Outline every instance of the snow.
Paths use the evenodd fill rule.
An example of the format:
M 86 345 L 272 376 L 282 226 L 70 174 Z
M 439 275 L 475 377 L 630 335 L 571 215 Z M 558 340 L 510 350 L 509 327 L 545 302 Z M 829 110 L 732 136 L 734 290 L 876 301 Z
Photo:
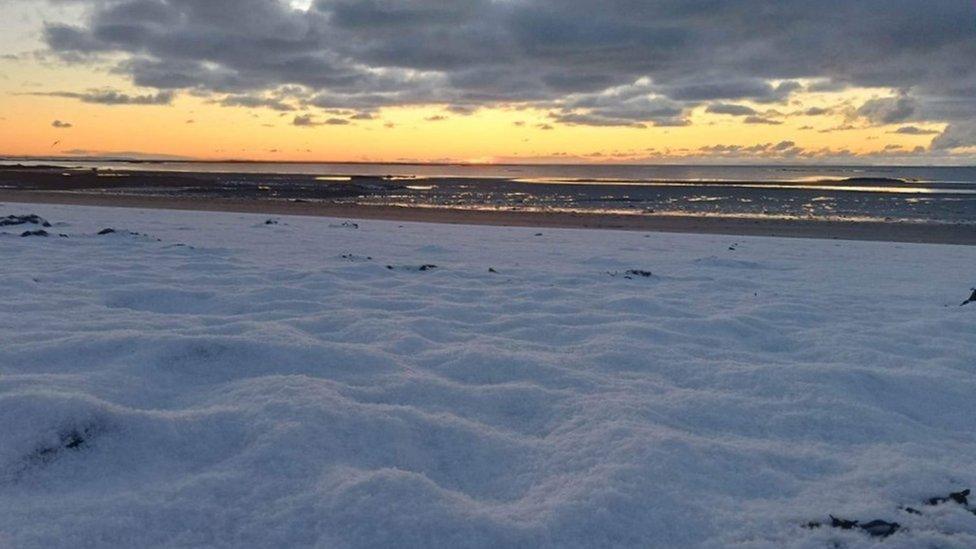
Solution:
M 359 221 L 357 229 L 336 219 L 256 216 L 244 214 L 5 204 L 0 215 L 36 213 L 53 222 L 52 237 L 19 237 L 21 227 L 6 227 L 0 241 L 0 547 L 292 547 L 610 547 L 976 547 L 976 517 L 958 504 L 924 507 L 923 499 L 976 485 L 976 306 L 959 307 L 976 281 L 976 247 L 547 229 L 503 228 Z M 801 528 L 806 522 L 827 520 L 828 513 L 858 520 L 889 519 L 909 528 L 882 541 L 857 531 Z M 650 270 L 652 277 L 624 277 L 627 270 Z M 920 508 L 923 516 L 899 511 L 902 504 Z M 118 233 L 96 237 L 107 226 Z

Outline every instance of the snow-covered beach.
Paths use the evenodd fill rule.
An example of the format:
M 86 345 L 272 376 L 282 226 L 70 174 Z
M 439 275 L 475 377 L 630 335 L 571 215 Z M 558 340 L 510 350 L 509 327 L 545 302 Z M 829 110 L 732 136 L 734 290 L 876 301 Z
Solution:
M 589 547 L 974 547 L 976 516 L 962 505 L 923 506 L 925 499 L 976 485 L 976 304 L 959 307 L 976 283 L 976 247 L 632 232 L 461 226 L 227 213 L 4 204 L 0 215 L 36 213 L 51 222 L 50 236 L 20 237 L 25 226 L 0 227 L 0 307 L 0 547 L 158 546 L 479 547 L 522 546 Z M 829 517 L 895 521 L 904 529 L 881 541 L 858 530 L 802 527 Z

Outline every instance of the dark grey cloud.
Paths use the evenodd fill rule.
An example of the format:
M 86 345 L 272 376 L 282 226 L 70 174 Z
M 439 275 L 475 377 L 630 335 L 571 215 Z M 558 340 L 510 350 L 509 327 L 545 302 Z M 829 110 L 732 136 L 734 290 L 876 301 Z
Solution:
M 112 90 L 93 90 L 86 92 L 71 92 L 65 91 L 33 93 L 29 95 L 69 98 L 74 99 L 87 103 L 113 106 L 118 105 L 170 105 L 175 95 L 172 91 L 162 91 L 158 93 L 141 95 L 132 95 Z
M 299 127 L 305 127 L 307 128 L 326 125 L 348 125 L 352 123 L 349 120 L 336 117 L 331 117 L 319 122 L 313 114 L 303 114 L 301 115 L 297 115 L 293 118 L 292 125 Z
M 743 119 L 743 122 L 747 124 L 762 125 L 779 125 L 783 122 L 762 116 L 753 116 L 748 116 Z
M 828 114 L 832 112 L 830 108 L 815 107 L 811 107 L 802 112 L 803 115 L 808 116 L 822 116 Z
M 217 101 L 221 106 L 236 107 L 259 108 L 266 108 L 282 112 L 288 112 L 296 110 L 294 106 L 287 103 L 277 98 L 243 94 L 236 95 L 228 95 Z
M 605 125 L 670 125 L 687 123 L 687 110 L 703 103 L 757 102 L 779 104 L 801 89 L 798 79 L 815 79 L 813 90 L 834 91 L 853 86 L 881 87 L 905 91 L 893 103 L 877 100 L 861 107 L 857 114 L 875 124 L 928 121 L 953 123 L 953 142 L 965 141 L 975 117 L 963 104 L 976 102 L 976 42 L 972 34 L 973 6 L 968 0 L 780 0 L 683 0 L 507 0 L 316 0 L 308 11 L 295 9 L 282 0 L 71 0 L 89 5 L 88 15 L 76 25 L 47 25 L 43 36 L 51 50 L 70 60 L 103 59 L 135 84 L 165 92 L 181 90 L 238 97 L 264 97 L 283 86 L 295 86 L 297 106 L 366 111 L 392 105 L 443 104 L 466 108 L 517 103 L 552 109 L 559 121 Z M 637 100 L 674 103 L 672 115 L 640 104 Z M 633 95 L 611 93 L 631 85 Z
M 313 116 L 309 114 L 302 115 L 296 115 L 291 123 L 295 126 L 302 127 L 310 127 L 318 125 Z
M 744 105 L 721 103 L 708 105 L 706 111 L 710 113 L 735 116 L 743 116 L 756 115 L 759 113 L 754 109 Z
M 941 133 L 940 131 L 926 129 L 915 126 L 904 126 L 899 128 L 892 133 L 907 135 L 937 135 Z
M 916 101 L 906 95 L 901 95 L 897 97 L 872 99 L 866 102 L 857 110 L 857 114 L 865 118 L 874 123 L 881 124 L 890 124 L 903 122 L 911 118 L 916 110 Z

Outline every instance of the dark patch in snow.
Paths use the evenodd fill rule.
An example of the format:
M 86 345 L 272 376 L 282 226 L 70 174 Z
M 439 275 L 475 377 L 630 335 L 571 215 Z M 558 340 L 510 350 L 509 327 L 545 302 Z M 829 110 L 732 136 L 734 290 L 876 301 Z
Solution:
M 889 522 L 882 520 L 875 520 L 862 524 L 858 521 L 839 518 L 829 514 L 831 527 L 846 530 L 850 530 L 859 529 L 874 537 L 886 538 L 902 529 L 901 524 L 894 522 Z M 809 522 L 803 526 L 810 529 L 820 528 L 822 524 L 818 522 Z
M 489 273 L 498 274 L 498 271 L 491 267 L 488 270 Z
M 95 435 L 95 428 L 91 426 L 81 428 L 75 428 L 64 432 L 60 434 L 58 443 L 53 445 L 40 447 L 31 455 L 31 460 L 36 462 L 45 463 L 49 463 L 56 459 L 68 451 L 79 451 L 90 444 L 90 442 Z
M 23 237 L 29 237 L 33 236 L 42 237 L 48 237 L 49 233 L 45 230 L 39 229 L 40 230 L 28 231 L 23 232 L 20 236 Z
M 40 225 L 47 228 L 52 226 L 48 221 L 35 214 L 30 214 L 21 216 L 14 215 L 10 215 L 0 218 L 0 227 L 5 226 L 12 226 L 28 224 Z
M 114 229 L 110 228 L 105 228 L 98 232 L 97 235 L 102 236 L 110 234 L 114 234 L 116 232 Z
M 265 225 L 278 225 L 279 223 L 279 221 L 274 219 L 269 219 L 265 221 Z
M 355 229 L 359 229 L 359 225 L 356 223 L 348 221 L 345 221 L 339 224 L 332 224 L 328 226 L 331 228 L 338 228 Z

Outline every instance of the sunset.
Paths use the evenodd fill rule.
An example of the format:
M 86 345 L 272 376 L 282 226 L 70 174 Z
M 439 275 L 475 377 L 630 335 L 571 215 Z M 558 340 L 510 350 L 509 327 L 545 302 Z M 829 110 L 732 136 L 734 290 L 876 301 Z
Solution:
M 54 2 L 7 0 L 0 63 L 0 152 L 9 156 L 79 156 L 131 154 L 217 160 L 423 162 L 769 162 L 958 164 L 969 162 L 976 147 L 974 8 L 971 2 L 871 2 L 746 4 L 611 2 L 594 11 L 592 4 L 513 1 L 417 2 L 175 2 L 141 0 Z M 143 127 L 130 128 L 136 117 Z
M 970 549 L 976 546 L 976 84 L 976 2 L 953 0 L 0 0 L 0 548 L 301 548 Z

